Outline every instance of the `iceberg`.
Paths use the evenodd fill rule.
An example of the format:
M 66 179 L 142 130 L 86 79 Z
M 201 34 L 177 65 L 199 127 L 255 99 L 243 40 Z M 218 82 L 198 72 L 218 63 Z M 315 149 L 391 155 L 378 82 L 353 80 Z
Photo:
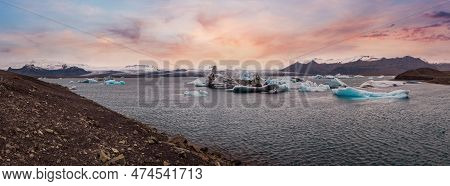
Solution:
M 302 78 L 296 77 L 291 77 L 291 82 L 294 83 L 303 82 L 304 80 Z
M 236 93 L 259 93 L 267 91 L 266 88 L 268 86 L 260 87 L 254 87 L 239 85 L 236 86 L 232 88 L 234 89 L 230 89 L 231 92 Z
M 200 90 L 196 91 L 185 91 L 184 94 L 186 96 L 201 97 L 208 96 L 208 92 L 203 90 Z
M 353 99 L 376 99 L 387 98 L 404 99 L 409 98 L 409 91 L 407 90 L 398 90 L 390 92 L 371 92 L 350 87 L 346 87 L 348 88 L 342 88 L 334 89 L 332 90 L 333 94 L 339 97 Z
M 384 75 L 381 75 L 376 78 L 381 79 L 385 77 Z
M 276 79 L 270 79 L 266 80 L 265 85 L 267 85 L 269 90 L 268 93 L 277 93 L 286 92 L 290 90 L 292 79 L 291 81 L 289 77 L 282 77 L 284 78 Z
M 299 91 L 302 92 L 324 92 L 330 90 L 330 86 L 321 84 L 319 85 L 318 85 L 315 83 L 310 81 L 306 81 L 306 82 L 300 84 Z
M 271 93 L 280 93 L 289 91 L 290 87 L 289 84 L 283 84 L 275 86 L 275 88 L 268 92 Z
M 339 79 L 350 79 L 351 77 L 347 75 L 336 74 L 338 75 L 334 76 Z
M 196 87 L 205 87 L 207 86 L 206 81 L 204 78 L 198 78 L 191 82 L 186 83 L 192 85 L 194 85 Z
M 404 82 L 394 81 L 378 81 L 370 80 L 366 82 L 365 82 L 360 85 L 360 88 L 382 88 L 391 87 L 395 87 L 399 86 L 404 85 Z
M 77 87 L 76 86 L 73 86 L 69 87 L 69 90 L 77 90 Z
M 87 84 L 93 83 L 97 83 L 98 81 L 94 79 L 85 79 L 87 80 L 78 81 L 78 83 L 89 83 Z
M 229 90 L 230 92 L 239 93 L 271 93 L 273 94 L 285 92 L 289 91 L 289 85 L 287 84 L 280 84 L 282 85 L 276 84 L 269 84 L 271 85 L 267 85 L 260 87 L 245 86 L 239 85 L 235 86 L 233 89 Z
M 354 78 L 362 78 L 366 77 L 361 75 L 358 75 L 354 76 Z
M 318 75 L 314 76 L 314 79 L 321 79 L 325 78 L 321 75 Z
M 327 75 L 323 78 L 328 79 L 334 79 L 336 77 L 331 75 Z
M 242 73 L 240 75 L 239 80 L 249 81 L 253 80 L 252 75 L 251 73 L 246 71 L 242 71 Z
M 276 78 L 271 79 L 273 78 L 268 78 L 265 82 L 266 85 L 272 85 L 276 84 L 277 85 L 288 84 L 292 82 L 290 79 L 291 78 L 285 77 L 281 78 L 278 79 Z
M 339 79 L 338 78 L 334 78 L 334 79 L 329 80 L 326 82 L 324 83 L 327 85 L 332 89 L 342 87 L 347 87 L 347 84 L 346 84 Z
M 127 84 L 123 81 L 109 80 L 104 81 L 104 84 L 107 85 L 123 85 Z

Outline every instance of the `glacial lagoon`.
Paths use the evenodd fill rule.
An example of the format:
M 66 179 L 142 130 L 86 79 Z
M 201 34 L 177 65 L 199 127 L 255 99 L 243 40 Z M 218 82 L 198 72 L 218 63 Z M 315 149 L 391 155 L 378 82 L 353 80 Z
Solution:
M 74 92 L 127 116 L 152 125 L 161 131 L 172 135 L 181 134 L 194 142 L 231 155 L 235 158 L 260 165 L 450 165 L 450 111 L 450 86 L 423 83 L 419 84 L 409 84 L 397 87 L 365 89 L 372 91 L 388 92 L 399 89 L 410 90 L 410 99 L 349 100 L 337 97 L 330 92 L 299 92 L 294 85 L 289 92 L 277 94 L 236 94 L 222 90 L 214 90 L 203 87 L 196 87 L 186 84 L 197 78 L 162 77 L 164 78 L 134 79 L 116 79 L 125 81 L 126 85 L 112 86 L 101 84 L 89 84 L 71 83 L 82 79 L 46 79 L 46 81 L 63 85 L 68 87 L 77 86 Z M 369 78 L 355 78 L 353 79 L 342 79 L 347 85 L 357 87 Z M 185 91 L 207 91 L 207 96 L 186 96 Z M 320 84 L 326 80 L 311 80 Z

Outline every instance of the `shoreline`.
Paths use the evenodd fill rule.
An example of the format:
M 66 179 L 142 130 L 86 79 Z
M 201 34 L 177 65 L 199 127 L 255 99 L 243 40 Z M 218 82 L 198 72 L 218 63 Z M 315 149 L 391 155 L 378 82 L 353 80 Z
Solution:
M 228 159 L 222 154 L 190 142 L 181 135 L 170 136 L 160 132 L 152 126 L 124 116 L 88 99 L 71 92 L 68 88 L 62 86 L 41 81 L 35 78 L 2 71 L 0 71 L 0 127 L 0 165 L 242 165 L 241 161 Z

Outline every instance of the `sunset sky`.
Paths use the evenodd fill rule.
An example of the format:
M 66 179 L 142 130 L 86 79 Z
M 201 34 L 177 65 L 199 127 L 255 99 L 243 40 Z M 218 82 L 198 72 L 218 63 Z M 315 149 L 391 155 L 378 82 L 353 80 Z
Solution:
M 300 58 L 347 58 L 355 56 L 368 55 L 378 57 L 395 57 L 409 55 L 426 59 L 434 63 L 450 62 L 450 1 L 436 0 L 303 0 L 228 0 L 224 1 L 202 0 L 142 0 L 118 1 L 102 0 L 90 1 L 42 0 L 38 1 L 22 0 L 0 0 L 0 64 L 6 64 L 45 59 L 45 60 L 87 64 L 93 66 L 123 66 L 137 63 L 137 61 L 147 59 L 175 61 L 182 59 L 194 61 L 207 60 L 281 60 L 287 62 Z

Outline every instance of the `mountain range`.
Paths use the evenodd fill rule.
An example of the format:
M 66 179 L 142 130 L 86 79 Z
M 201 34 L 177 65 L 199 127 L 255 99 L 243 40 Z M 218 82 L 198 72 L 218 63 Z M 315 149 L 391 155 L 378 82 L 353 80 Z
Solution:
M 12 72 L 23 75 L 35 77 L 48 77 L 52 78 L 65 77 L 78 77 L 83 75 L 90 74 L 91 72 L 75 66 L 71 66 L 63 65 L 58 69 L 48 69 L 36 66 L 32 64 L 29 64 L 22 67 L 23 68 L 15 69 L 9 67 L 7 71 Z
M 421 68 L 428 68 L 441 70 L 446 71 L 450 69 L 450 64 L 432 64 L 425 61 L 419 58 L 415 58 L 410 56 L 404 56 L 406 57 L 392 58 L 360 58 L 354 61 L 343 63 L 339 62 L 331 63 L 319 63 L 314 59 L 308 62 L 297 62 L 281 70 L 281 71 L 286 72 L 294 72 L 298 74 L 305 75 L 334 75 L 338 74 L 353 75 L 364 75 L 368 76 L 385 75 L 396 75 L 404 72 L 410 70 Z
M 363 56 L 344 60 L 324 60 L 316 58 L 315 59 L 299 61 L 280 70 L 270 70 L 260 71 L 259 73 L 264 76 L 306 75 L 334 75 L 338 74 L 349 75 L 364 75 L 368 76 L 389 75 L 397 75 L 406 71 L 422 68 L 429 68 L 444 71 L 450 71 L 450 64 L 446 63 L 440 64 L 435 64 L 429 63 L 419 58 L 408 56 L 396 58 L 376 58 L 368 56 Z M 43 66 L 36 62 L 27 64 L 20 68 L 13 68 L 9 67 L 7 71 L 34 77 L 62 78 L 73 77 L 104 77 L 108 76 L 119 77 L 135 77 L 139 76 L 156 77 L 199 77 L 204 76 L 210 71 L 200 70 L 188 70 L 184 69 L 170 70 L 162 70 L 146 65 L 133 65 L 113 70 L 84 70 L 89 66 L 85 65 L 70 65 L 62 64 L 52 65 L 46 64 Z

